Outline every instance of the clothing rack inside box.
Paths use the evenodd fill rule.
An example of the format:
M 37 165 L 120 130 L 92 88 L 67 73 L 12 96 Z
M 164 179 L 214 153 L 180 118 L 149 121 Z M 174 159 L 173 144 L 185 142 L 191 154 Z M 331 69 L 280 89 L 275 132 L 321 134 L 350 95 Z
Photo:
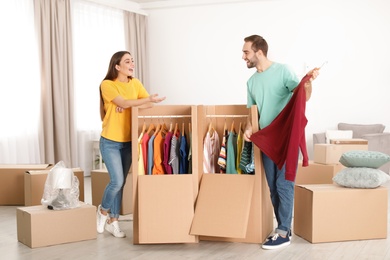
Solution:
M 237 174 L 203 174 L 203 140 L 211 123 L 215 130 L 221 133 L 226 125 L 230 129 L 233 125 L 237 131 L 240 126 L 244 127 L 250 113 L 253 128 L 258 130 L 257 111 L 255 106 L 249 109 L 244 105 L 189 106 L 167 105 L 158 105 L 148 109 L 132 108 L 132 136 L 133 162 L 132 166 L 133 178 L 133 244 L 179 243 L 196 243 L 200 240 L 209 240 L 233 242 L 262 243 L 273 229 L 273 212 L 268 189 L 261 166 L 260 151 L 255 147 L 255 175 Z M 192 151 L 192 174 L 165 175 L 138 175 L 138 155 L 137 140 L 145 124 L 160 123 L 186 125 L 186 131 L 191 131 L 192 139 L 191 145 Z M 233 190 L 224 191 L 233 184 Z M 241 197 L 239 201 L 237 203 L 237 196 Z M 237 194 L 231 191 L 236 190 Z
M 183 243 L 198 243 L 198 236 L 189 234 L 189 232 L 194 214 L 194 206 L 198 191 L 198 168 L 192 163 L 192 174 L 139 175 L 138 168 L 138 138 L 143 129 L 144 124 L 159 124 L 174 125 L 178 124 L 181 132 L 185 131 L 187 135 L 190 131 L 192 135 L 192 142 L 197 142 L 197 137 L 194 133 L 197 127 L 196 116 L 196 106 L 176 105 L 157 105 L 151 108 L 147 109 L 132 108 L 132 146 L 133 196 L 134 213 L 133 216 L 133 244 Z M 197 157 L 196 147 L 192 147 L 192 162 L 199 160 Z

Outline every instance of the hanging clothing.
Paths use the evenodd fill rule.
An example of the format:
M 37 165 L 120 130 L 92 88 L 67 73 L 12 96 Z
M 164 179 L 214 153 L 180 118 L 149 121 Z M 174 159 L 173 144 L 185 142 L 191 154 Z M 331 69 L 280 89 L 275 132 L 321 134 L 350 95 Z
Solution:
M 147 149 L 148 156 L 147 161 L 148 159 L 147 168 L 147 173 L 148 175 L 152 175 L 152 171 L 154 163 L 153 164 L 154 160 L 154 142 L 155 136 L 153 135 L 151 135 L 148 142 L 148 151 Z
M 207 132 L 204 140 L 203 151 L 203 172 L 206 173 L 217 173 L 217 164 L 220 148 L 219 141 L 219 137 L 218 133 L 214 130 L 211 135 L 209 130 L 208 132 Z
M 299 150 L 302 152 L 303 158 L 302 166 L 308 166 L 308 159 L 305 135 L 305 128 L 308 122 L 305 115 L 306 101 L 306 93 L 304 87 L 305 83 L 310 79 L 311 75 L 305 75 L 302 79 L 289 102 L 276 118 L 269 125 L 253 134 L 250 139 L 253 143 L 259 147 L 261 151 L 265 153 L 278 167 L 280 169 L 286 164 L 285 180 L 294 181 L 298 162 Z
M 239 133 L 237 135 L 237 147 L 236 164 L 236 169 L 238 174 L 241 174 L 242 172 L 241 168 L 239 166 L 241 158 L 242 151 L 243 147 L 243 134 L 240 127 Z
M 142 143 L 142 139 L 144 134 L 142 131 L 138 139 L 138 175 L 145 175 L 145 171 L 143 158 Z
M 171 145 L 171 141 L 173 133 L 171 132 L 167 132 L 165 138 L 163 148 L 163 163 L 166 175 L 167 174 L 172 174 L 172 168 L 170 164 L 169 163 L 168 164 L 169 160 Z
M 180 132 L 178 129 L 173 135 L 171 141 L 171 146 L 170 151 L 169 162 L 168 162 L 172 169 L 172 173 L 175 174 L 179 174 L 179 149 L 180 145 L 179 140 L 180 136 Z
M 226 173 L 229 174 L 236 174 L 238 173 L 236 167 L 237 144 L 237 134 L 232 131 L 230 131 L 227 142 L 227 149 L 226 168 Z
M 150 138 L 149 134 L 146 131 L 143 135 L 141 143 L 142 148 L 142 152 L 144 167 L 145 174 L 147 174 L 148 164 L 148 142 Z
M 163 150 L 165 135 L 163 135 L 162 130 L 160 130 L 155 137 L 154 142 L 154 158 L 153 156 L 154 161 L 154 165 L 152 171 L 152 173 L 153 175 L 164 174 L 163 157 Z
M 220 167 L 220 173 L 226 173 L 226 168 L 227 150 L 227 146 L 226 148 L 228 136 L 228 131 L 225 126 L 224 130 L 223 137 L 221 146 L 218 160 L 218 164 Z
M 187 141 L 184 133 L 183 132 L 180 138 L 180 142 L 179 157 L 179 174 L 184 174 L 188 173 L 188 166 L 187 153 L 188 155 Z
M 189 147 L 188 158 L 187 156 L 188 160 L 188 173 L 191 174 L 192 174 L 192 132 L 189 132 Z
M 244 141 L 243 147 L 240 160 L 239 167 L 242 171 L 242 173 L 249 174 L 254 172 L 254 149 L 252 143 L 253 142 L 250 142 Z

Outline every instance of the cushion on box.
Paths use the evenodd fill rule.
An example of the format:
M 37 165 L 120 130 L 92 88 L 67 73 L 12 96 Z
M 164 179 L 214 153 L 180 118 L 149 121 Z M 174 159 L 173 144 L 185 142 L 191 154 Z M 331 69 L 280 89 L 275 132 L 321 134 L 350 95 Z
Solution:
M 378 169 L 369 168 L 363 167 L 357 167 L 353 168 L 345 168 L 340 171 L 333 177 L 333 181 L 339 185 L 346 187 L 353 188 L 376 188 L 390 180 L 390 176 Z
M 325 139 L 327 144 L 329 144 L 331 139 L 352 139 L 353 133 L 353 131 L 351 130 L 327 130 L 326 133 L 326 139 Z
M 364 124 L 355 124 L 339 123 L 338 126 L 338 130 L 352 130 L 353 132 L 353 138 L 362 138 L 362 136 L 366 134 L 383 133 L 385 126 L 382 124 L 368 124 L 370 125 Z
M 353 151 L 344 152 L 340 158 L 339 162 L 343 165 L 347 167 L 358 167 L 377 168 L 381 167 L 381 166 L 390 161 L 390 156 L 384 153 L 376 151 L 358 150 L 351 150 Z

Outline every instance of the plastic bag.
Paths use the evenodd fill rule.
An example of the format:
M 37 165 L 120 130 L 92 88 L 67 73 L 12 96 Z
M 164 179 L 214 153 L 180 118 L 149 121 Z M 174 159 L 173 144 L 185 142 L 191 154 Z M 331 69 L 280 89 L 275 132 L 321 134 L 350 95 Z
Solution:
M 65 167 L 65 163 L 63 161 L 59 161 L 49 172 L 45 184 L 43 196 L 41 200 L 41 204 L 48 207 L 50 209 L 57 210 L 61 210 L 74 208 L 79 207 L 79 181 L 71 169 Z

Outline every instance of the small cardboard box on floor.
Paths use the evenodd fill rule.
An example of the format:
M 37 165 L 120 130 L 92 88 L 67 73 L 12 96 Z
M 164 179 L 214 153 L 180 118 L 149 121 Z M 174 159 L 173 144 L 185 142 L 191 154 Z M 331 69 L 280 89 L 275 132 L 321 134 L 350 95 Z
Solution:
M 52 166 L 49 164 L 17 164 L 13 165 L 0 165 L 0 205 L 25 205 L 24 184 L 24 175 L 26 171 L 33 170 L 45 170 L 50 168 Z
M 92 170 L 91 173 L 91 182 L 92 200 L 92 204 L 97 207 L 101 204 L 102 199 L 104 191 L 110 179 L 107 170 Z M 122 204 L 120 212 L 121 215 L 125 215 L 133 213 L 132 192 L 132 175 L 129 171 L 126 181 L 125 186 L 123 191 Z
M 32 248 L 42 247 L 66 243 L 87 240 L 96 239 L 97 235 L 96 226 L 96 207 L 88 204 L 80 203 L 80 207 L 72 209 L 62 210 L 49 210 L 44 205 L 17 208 L 17 233 L 18 241 Z
M 46 181 L 48 174 L 50 170 L 30 170 L 25 172 L 24 177 L 24 194 L 25 206 L 41 205 L 41 201 L 44 191 Z M 79 168 L 73 168 L 72 170 L 74 174 L 79 180 L 79 200 L 84 202 L 84 171 Z
M 332 242 L 358 240 L 373 239 L 383 239 L 387 237 L 388 195 L 388 191 L 386 187 L 380 187 L 373 189 L 357 189 L 341 187 L 335 184 L 314 184 L 312 185 L 295 185 L 295 192 L 294 215 L 294 226 L 293 231 L 297 235 L 312 243 Z
M 305 167 L 302 166 L 302 161 L 299 161 L 298 163 L 297 176 L 296 174 L 295 184 L 333 184 L 332 178 L 341 170 L 346 167 L 341 164 L 324 164 L 316 163 L 313 161 L 309 161 L 309 166 Z
M 312 160 L 316 163 L 325 164 L 339 164 L 339 160 L 343 153 L 353 150 L 368 150 L 368 144 L 315 144 L 314 147 L 314 160 Z

